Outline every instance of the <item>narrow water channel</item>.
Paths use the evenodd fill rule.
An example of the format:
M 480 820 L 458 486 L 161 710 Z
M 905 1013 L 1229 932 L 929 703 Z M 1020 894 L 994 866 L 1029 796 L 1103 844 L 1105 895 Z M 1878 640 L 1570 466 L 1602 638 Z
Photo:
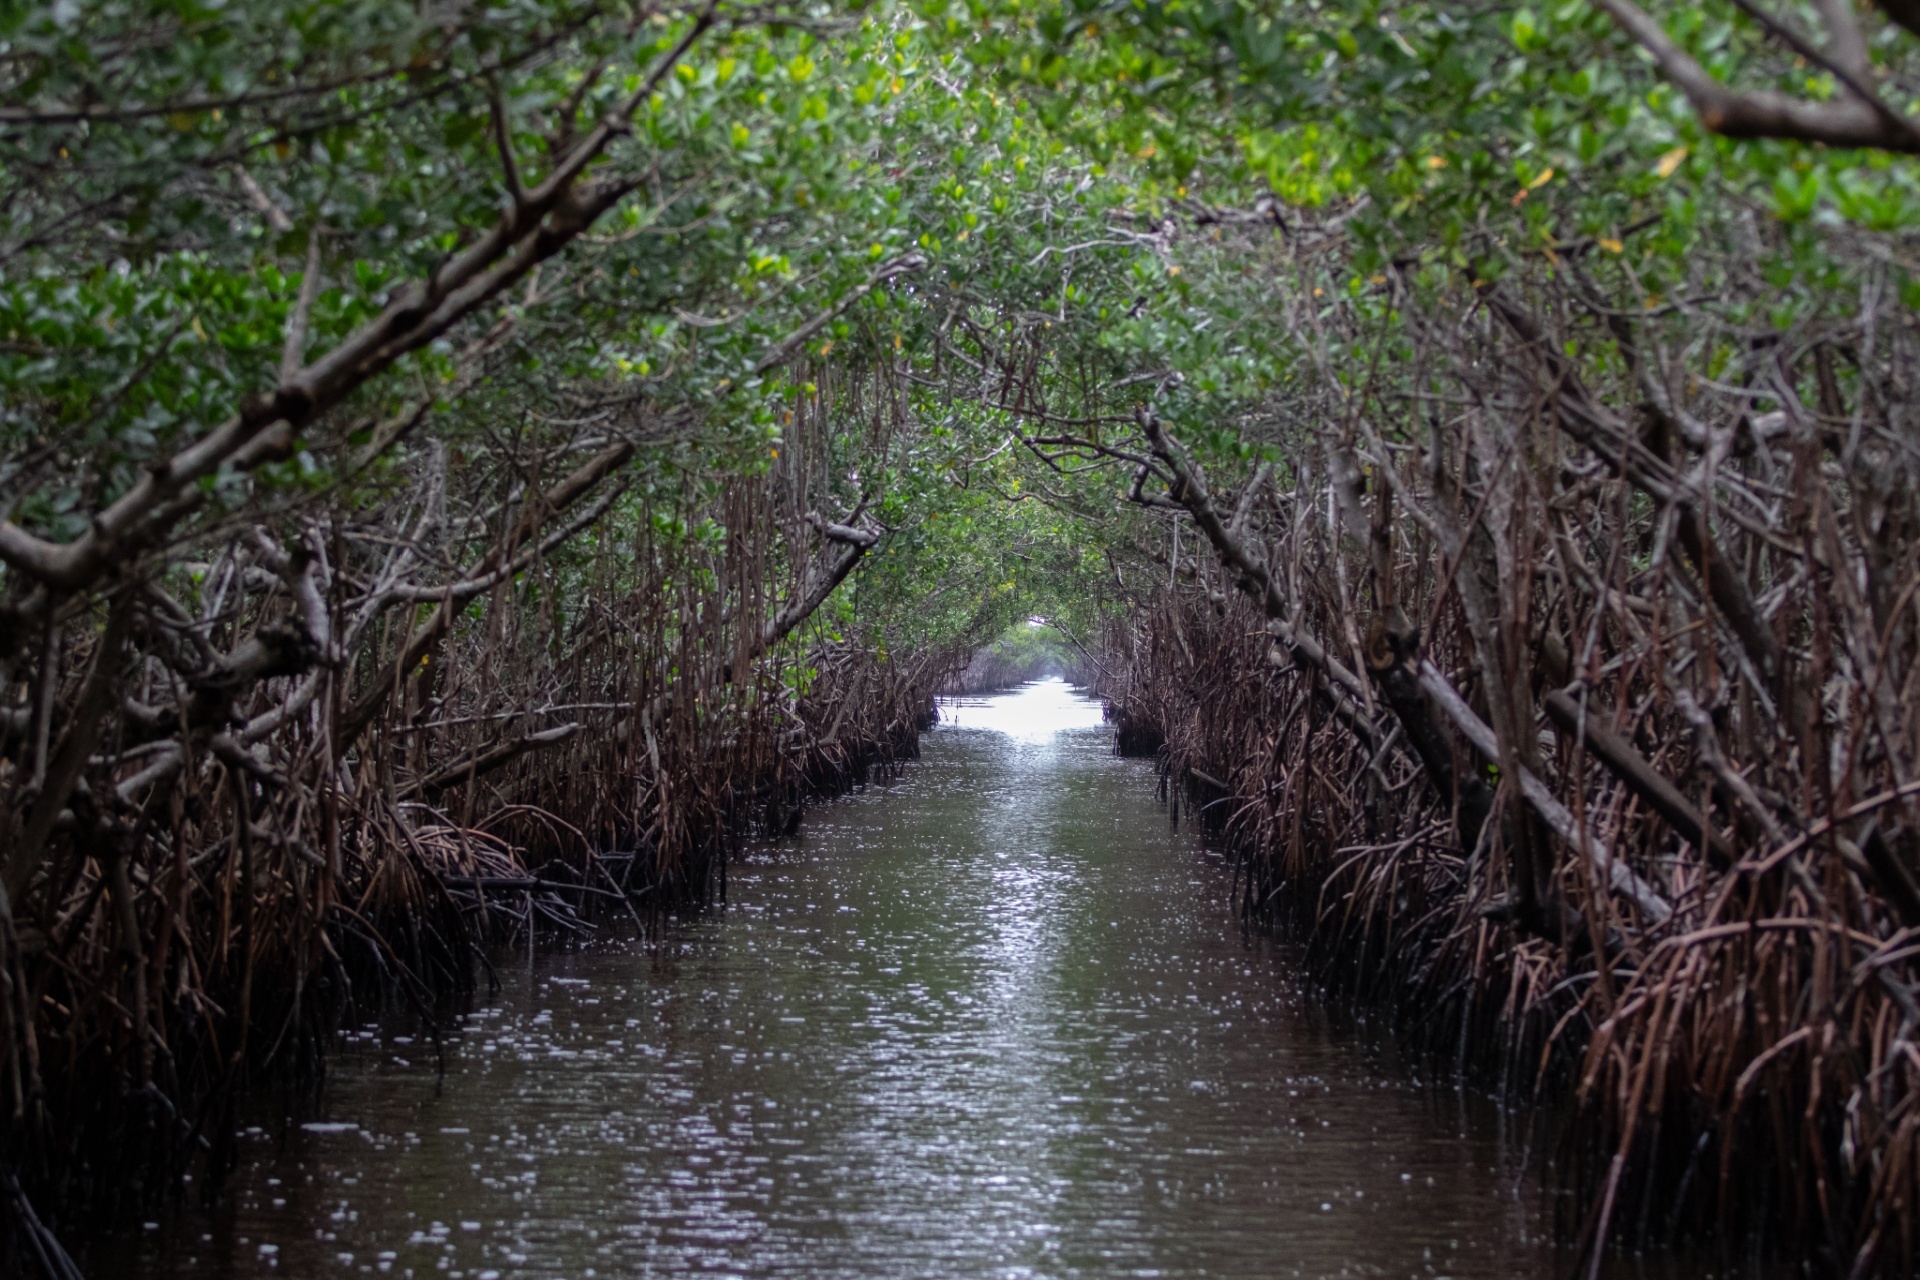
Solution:
M 1273 948 L 1242 933 L 1227 902 L 1226 873 L 1155 805 L 1150 764 L 1114 758 L 1096 706 L 1056 682 L 950 709 L 904 781 L 812 810 L 798 841 L 753 850 L 733 870 L 727 909 L 673 924 L 646 945 L 622 934 L 573 952 L 504 963 L 500 997 L 464 1020 L 440 1082 L 422 1040 L 368 1030 L 336 1062 L 320 1115 L 249 1129 L 226 1206 L 180 1217 L 92 1255 L 90 1274 L 183 1277 L 402 1275 L 481 1279 L 699 1274 L 751 1276 L 1552 1276 L 1567 1265 L 1546 1246 L 1543 1207 L 1492 1111 L 1423 1085 L 1348 1035 L 1327 1030 Z

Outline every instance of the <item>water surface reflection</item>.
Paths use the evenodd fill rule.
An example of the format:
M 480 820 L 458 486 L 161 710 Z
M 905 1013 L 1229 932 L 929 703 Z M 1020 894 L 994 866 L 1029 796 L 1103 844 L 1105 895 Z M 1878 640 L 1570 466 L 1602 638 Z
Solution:
M 1082 695 L 1058 677 L 1032 683 L 1009 694 L 945 700 L 941 717 L 947 729 L 987 730 L 1001 733 L 1023 745 L 1048 745 L 1060 734 L 1097 728 L 1103 724 L 1101 704 Z
M 748 1276 L 1548 1276 L 1541 1207 L 1488 1115 L 1426 1088 L 1323 1028 L 1270 949 L 1242 935 L 1227 905 L 1225 876 L 1154 806 L 1151 765 L 1113 758 L 1095 706 L 1056 683 L 953 708 L 906 781 L 813 810 L 798 843 L 753 850 L 735 870 L 726 912 L 672 924 L 651 947 L 616 938 L 504 972 L 501 998 L 465 1019 L 440 1087 L 423 1043 L 369 1030 L 336 1065 L 322 1115 L 248 1130 L 230 1204 L 95 1253 L 96 1275 L 255 1276 L 587 1277 L 693 1273 Z

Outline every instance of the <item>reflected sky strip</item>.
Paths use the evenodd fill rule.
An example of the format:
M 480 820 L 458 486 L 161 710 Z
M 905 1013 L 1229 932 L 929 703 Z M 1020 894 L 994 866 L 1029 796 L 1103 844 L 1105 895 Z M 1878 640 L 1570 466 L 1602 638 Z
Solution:
M 1003 1275 L 1050 1275 L 1058 1265 L 1063 1230 L 1056 1207 L 1072 1183 L 1057 1141 L 1078 1127 L 1059 1102 L 1073 1092 L 1059 1081 L 1055 1000 L 1065 882 L 1072 878 L 1056 845 L 1059 773 L 1028 759 L 1037 747 L 1049 755 L 1061 735 L 1083 736 L 1102 727 L 1099 707 L 1056 678 L 998 697 L 954 700 L 944 707 L 940 733 L 995 734 L 1019 745 L 1023 781 L 985 790 L 975 822 L 950 827 L 940 853 L 981 869 L 966 904 L 991 926 L 959 953 L 961 986 L 950 994 L 950 1010 L 930 1043 L 922 1034 L 918 1048 L 888 1039 L 881 1048 L 889 1068 L 869 1073 L 860 1109 L 877 1123 L 848 1137 L 855 1163 L 871 1166 L 881 1182 L 904 1185 L 936 1176 L 944 1204 L 927 1208 L 945 1218 L 944 1226 L 1002 1256 L 1021 1259 L 994 1272 Z M 871 1240 L 882 1239 L 901 1224 L 884 1211 L 859 1220 Z
M 1050 744 L 1057 734 L 1103 726 L 1101 704 L 1082 695 L 1058 676 L 1026 685 L 1011 694 L 942 700 L 940 728 L 988 731 L 1003 734 L 1023 745 Z

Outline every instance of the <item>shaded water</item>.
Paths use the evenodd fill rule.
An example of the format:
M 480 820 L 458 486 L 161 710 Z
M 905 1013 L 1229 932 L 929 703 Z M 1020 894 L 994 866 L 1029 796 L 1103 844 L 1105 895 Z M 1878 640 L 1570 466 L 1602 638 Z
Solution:
M 904 781 L 810 811 L 799 842 L 753 850 L 732 870 L 729 908 L 669 926 L 649 947 L 625 938 L 502 966 L 499 999 L 464 1020 L 439 1083 L 426 1042 L 370 1030 L 336 1062 L 320 1116 L 247 1131 L 228 1203 L 93 1253 L 90 1275 L 572 1277 L 691 1273 L 752 1276 L 1550 1276 L 1567 1265 L 1544 1244 L 1545 1213 L 1491 1112 L 1429 1088 L 1316 1019 L 1276 952 L 1242 933 L 1229 906 L 1226 874 L 1155 806 L 1151 765 L 1113 758 L 1096 707 L 1054 683 L 952 709 Z

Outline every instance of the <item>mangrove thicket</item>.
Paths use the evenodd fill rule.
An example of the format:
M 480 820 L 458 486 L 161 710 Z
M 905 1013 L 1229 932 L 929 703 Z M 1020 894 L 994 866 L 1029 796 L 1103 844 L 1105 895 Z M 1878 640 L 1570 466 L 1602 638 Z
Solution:
M 793 832 L 807 807 L 910 759 L 938 692 L 1062 670 L 1105 698 L 1120 751 L 1157 757 L 1168 797 L 1232 850 L 1240 909 L 1295 938 L 1331 996 L 1376 1006 L 1458 1077 L 1539 1110 L 1568 1240 L 1588 1253 L 1682 1242 L 1801 1258 L 1822 1274 L 1909 1274 L 1920 1258 L 1920 430 L 1918 13 L 1907 0 L 1509 5 L 1408 0 L 929 0 L 855 5 L 573 0 L 397 5 L 366 0 L 91 0 L 12 8 L 0 17 L 0 1213 L 20 1265 L 71 1275 L 62 1238 L 217 1188 L 248 1092 L 318 1078 L 342 1020 L 373 1007 L 435 1012 L 483 980 L 494 948 L 567 938 L 589 917 L 720 899 L 739 842 Z

